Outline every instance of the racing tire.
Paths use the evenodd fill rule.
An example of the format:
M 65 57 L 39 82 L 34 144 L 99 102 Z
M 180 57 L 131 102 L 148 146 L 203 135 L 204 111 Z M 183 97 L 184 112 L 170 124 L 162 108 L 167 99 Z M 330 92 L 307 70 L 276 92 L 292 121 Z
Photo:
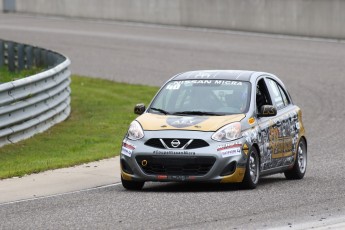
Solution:
M 121 175 L 121 179 L 122 185 L 123 187 L 128 190 L 132 190 L 137 191 L 142 189 L 144 185 L 145 182 L 132 181 L 124 180 Z
M 301 179 L 304 177 L 306 171 L 307 165 L 307 148 L 306 143 L 304 139 L 301 139 L 298 145 L 297 153 L 296 154 L 296 159 L 293 168 L 289 170 L 284 172 L 286 179 L 292 180 L 296 180 Z
M 241 184 L 241 188 L 246 189 L 255 189 L 259 181 L 260 173 L 259 166 L 260 168 L 259 161 L 259 156 L 258 152 L 255 147 L 252 147 L 251 151 L 250 152 L 246 166 L 246 169 L 245 174 L 243 180 Z

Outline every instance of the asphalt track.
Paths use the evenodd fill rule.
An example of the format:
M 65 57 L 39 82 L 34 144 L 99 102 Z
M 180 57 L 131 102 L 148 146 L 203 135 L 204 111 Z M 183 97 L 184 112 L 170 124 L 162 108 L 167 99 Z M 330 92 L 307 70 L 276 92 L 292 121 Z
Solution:
M 306 177 L 299 181 L 286 181 L 283 175 L 278 175 L 262 178 L 257 190 L 239 190 L 236 185 L 223 186 L 206 184 L 196 185 L 169 183 L 162 184 L 148 183 L 141 192 L 127 192 L 119 183 L 94 189 L 44 198 L 0 205 L 0 229 L 62 229 L 66 228 L 145 229 L 236 229 L 281 228 L 294 229 L 322 226 L 326 223 L 345 222 L 345 205 L 344 132 L 345 107 L 344 103 L 345 69 L 345 43 L 341 41 L 278 36 L 199 29 L 170 27 L 110 22 L 98 22 L 52 18 L 0 14 L 0 38 L 33 44 L 55 50 L 69 56 L 73 64 L 72 71 L 77 74 L 139 84 L 159 85 L 175 73 L 193 69 L 241 69 L 260 70 L 274 73 L 284 81 L 294 100 L 303 109 L 303 119 L 307 130 L 309 159 Z

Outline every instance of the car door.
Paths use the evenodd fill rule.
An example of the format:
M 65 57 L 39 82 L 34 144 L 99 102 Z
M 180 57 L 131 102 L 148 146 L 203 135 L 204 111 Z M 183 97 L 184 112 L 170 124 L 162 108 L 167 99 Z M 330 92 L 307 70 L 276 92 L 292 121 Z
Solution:
M 276 115 L 278 116 L 268 117 L 257 116 L 258 123 L 259 129 L 259 134 L 258 143 L 260 150 L 261 165 L 260 166 L 262 171 L 270 170 L 271 169 L 277 167 L 279 159 L 282 157 L 284 150 L 284 142 L 281 136 L 280 130 L 283 124 L 280 113 Z M 274 96 L 268 86 L 267 82 L 266 77 L 262 77 L 257 81 L 256 90 L 256 105 L 257 115 L 259 113 L 261 106 L 266 105 L 276 105 Z
M 271 167 L 273 168 L 290 165 L 293 161 L 294 150 L 296 129 L 297 113 L 294 107 L 291 102 L 291 100 L 283 87 L 279 82 L 272 78 L 266 76 L 265 81 L 267 85 L 273 105 L 277 108 L 277 116 L 272 118 L 272 124 L 270 127 L 270 133 L 272 133 L 272 149 L 272 162 Z

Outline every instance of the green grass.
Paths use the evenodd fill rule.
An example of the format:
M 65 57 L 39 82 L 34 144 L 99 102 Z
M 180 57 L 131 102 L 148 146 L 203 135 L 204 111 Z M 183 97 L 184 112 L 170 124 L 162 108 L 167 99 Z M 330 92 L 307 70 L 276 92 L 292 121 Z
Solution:
M 1 67 L 0 68 L 0 84 L 16 80 L 32 75 L 36 74 L 44 70 L 43 69 L 43 68 L 34 67 L 30 69 L 25 69 L 21 71 L 9 72 L 7 68 L 8 67 L 3 66 Z
M 0 178 L 6 178 L 44 171 L 45 170 L 71 166 L 83 163 L 111 157 L 119 155 L 122 140 L 130 123 L 137 116 L 133 113 L 134 105 L 142 102 L 147 105 L 157 91 L 157 87 L 144 86 L 140 85 L 133 85 L 83 77 L 73 76 L 71 85 L 72 91 L 72 111 L 70 117 L 65 121 L 56 125 L 48 130 L 29 139 L 17 143 L 4 146 L 0 148 Z

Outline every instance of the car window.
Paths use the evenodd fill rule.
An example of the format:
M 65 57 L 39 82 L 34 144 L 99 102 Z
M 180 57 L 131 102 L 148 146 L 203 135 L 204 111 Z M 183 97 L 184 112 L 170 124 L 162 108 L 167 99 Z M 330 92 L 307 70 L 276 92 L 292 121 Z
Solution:
M 261 106 L 266 105 L 272 105 L 272 102 L 269 94 L 267 88 L 266 84 L 264 80 L 265 79 L 262 79 L 258 81 L 256 88 L 256 99 L 257 111 L 260 111 Z
M 221 115 L 232 114 L 245 113 L 249 107 L 250 83 L 248 82 L 223 80 L 186 80 L 182 81 L 172 81 L 165 85 L 154 100 L 151 107 L 161 109 L 169 113 L 175 113 L 187 111 L 198 111 L 214 113 Z M 152 112 L 157 113 L 157 111 L 149 111 Z
M 287 104 L 288 106 L 289 102 L 284 92 L 282 94 L 282 89 L 275 81 L 271 79 L 267 79 L 268 85 L 271 90 L 272 95 L 271 95 L 274 102 L 278 110 L 284 108 Z
M 286 106 L 290 104 L 290 101 L 288 96 L 287 95 L 287 94 L 283 88 L 277 83 L 277 85 L 281 94 L 281 95 L 283 99 L 284 105 Z

